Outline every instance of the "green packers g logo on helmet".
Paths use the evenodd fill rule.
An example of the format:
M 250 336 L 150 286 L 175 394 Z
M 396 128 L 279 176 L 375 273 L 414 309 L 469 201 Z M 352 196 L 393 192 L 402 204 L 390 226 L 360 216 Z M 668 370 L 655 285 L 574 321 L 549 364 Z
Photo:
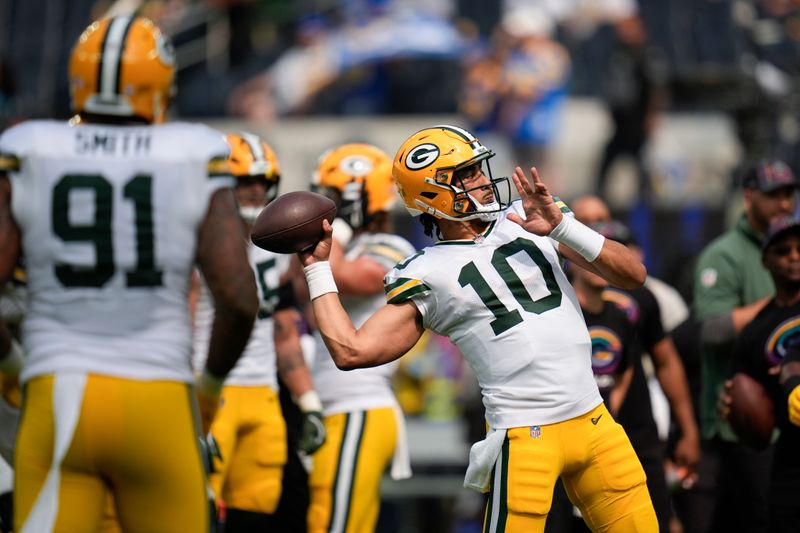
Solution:
M 427 143 L 415 147 L 409 152 L 405 160 L 405 163 L 408 168 L 412 170 L 419 170 L 428 166 L 438 159 L 440 152 L 439 148 L 433 144 Z

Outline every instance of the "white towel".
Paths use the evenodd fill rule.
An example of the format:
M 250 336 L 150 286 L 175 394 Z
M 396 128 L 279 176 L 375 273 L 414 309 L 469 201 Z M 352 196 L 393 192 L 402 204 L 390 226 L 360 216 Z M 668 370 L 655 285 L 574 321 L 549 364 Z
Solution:
M 488 492 L 492 472 L 496 461 L 501 452 L 506 435 L 506 429 L 497 430 L 491 429 L 485 439 L 476 443 L 471 447 L 469 455 L 469 463 L 463 485 L 465 487 L 483 493 Z
M 410 478 L 412 475 L 409 452 L 407 431 L 405 422 L 405 418 L 399 405 L 395 405 L 394 410 L 397 421 L 397 437 L 394 456 L 393 457 L 390 476 L 394 480 L 400 480 Z

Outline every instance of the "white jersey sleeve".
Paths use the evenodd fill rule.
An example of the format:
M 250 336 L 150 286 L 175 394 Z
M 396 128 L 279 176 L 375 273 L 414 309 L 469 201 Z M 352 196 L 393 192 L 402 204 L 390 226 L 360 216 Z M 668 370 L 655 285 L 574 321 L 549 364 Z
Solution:
M 23 326 L 24 345 L 28 356 L 22 375 L 23 381 L 37 375 L 62 371 L 92 372 L 138 379 L 191 380 L 190 337 L 187 303 L 188 282 L 196 254 L 198 229 L 207 212 L 210 198 L 218 189 L 234 184 L 227 170 L 228 147 L 222 135 L 202 125 L 178 124 L 155 126 L 72 125 L 51 121 L 29 121 L 7 131 L 0 138 L 0 163 L 10 176 L 12 188 L 12 213 L 21 230 L 28 277 L 29 307 Z
M 557 250 L 550 239 L 531 234 L 506 218 L 507 213 L 503 213 L 484 233 L 482 240 L 444 241 L 423 250 L 401 262 L 385 278 L 386 297 L 389 304 L 413 301 L 423 318 L 423 325 L 438 334 L 449 337 L 471 366 L 481 386 L 489 424 L 496 429 L 559 422 L 585 413 L 602 402 L 591 369 L 591 341 L 575 295 L 560 266 Z

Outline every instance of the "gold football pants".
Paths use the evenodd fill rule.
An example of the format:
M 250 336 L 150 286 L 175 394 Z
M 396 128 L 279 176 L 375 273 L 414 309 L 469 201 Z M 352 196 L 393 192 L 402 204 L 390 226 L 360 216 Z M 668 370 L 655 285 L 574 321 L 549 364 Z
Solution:
M 325 418 L 327 441 L 313 456 L 314 465 L 310 478 L 311 499 L 308 515 L 308 533 L 373 533 L 377 522 L 380 505 L 380 483 L 382 475 L 392 460 L 397 440 L 397 422 L 395 409 L 389 407 L 331 415 Z
M 579 509 L 591 531 L 628 533 L 658 532 L 658 524 L 646 484 L 645 474 L 624 430 L 611 416 L 603 403 L 588 413 L 560 423 L 509 429 L 501 453 L 496 462 L 484 526 L 484 533 L 507 532 L 543 532 L 547 515 L 550 509 L 556 479 L 561 476 L 569 498 Z
M 223 500 L 228 508 L 268 514 L 274 513 L 281 495 L 283 468 L 287 460 L 286 428 L 277 393 L 267 386 L 225 386 L 222 391 L 219 409 L 211 426 L 211 433 L 214 437 L 220 450 L 221 460 L 215 458 L 215 471 L 210 477 L 211 490 Z
M 150 382 L 87 374 L 59 374 L 33 378 L 25 386 L 19 432 L 15 450 L 15 530 L 19 533 L 52 531 L 70 533 L 94 532 L 98 529 L 112 494 L 120 527 L 127 532 L 209 532 L 209 514 L 206 483 L 194 419 L 192 387 L 184 383 L 165 381 Z

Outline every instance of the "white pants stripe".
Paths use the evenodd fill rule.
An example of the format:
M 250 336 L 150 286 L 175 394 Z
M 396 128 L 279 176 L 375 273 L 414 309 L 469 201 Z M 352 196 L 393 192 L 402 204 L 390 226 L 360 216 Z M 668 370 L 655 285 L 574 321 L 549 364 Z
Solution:
M 332 516 L 329 533 L 344 533 L 346 527 L 352 487 L 358 455 L 361 436 L 363 432 L 364 420 L 364 412 L 359 411 L 349 413 L 345 433 L 343 438 L 337 477 L 334 488 Z
M 61 463 L 69 449 L 78 423 L 87 378 L 85 374 L 55 375 L 53 386 L 53 412 L 55 428 L 54 436 L 55 440 L 54 446 L 53 461 L 42 488 L 20 533 L 46 533 L 53 530 L 58 510 L 58 506 L 60 483 L 60 471 Z

